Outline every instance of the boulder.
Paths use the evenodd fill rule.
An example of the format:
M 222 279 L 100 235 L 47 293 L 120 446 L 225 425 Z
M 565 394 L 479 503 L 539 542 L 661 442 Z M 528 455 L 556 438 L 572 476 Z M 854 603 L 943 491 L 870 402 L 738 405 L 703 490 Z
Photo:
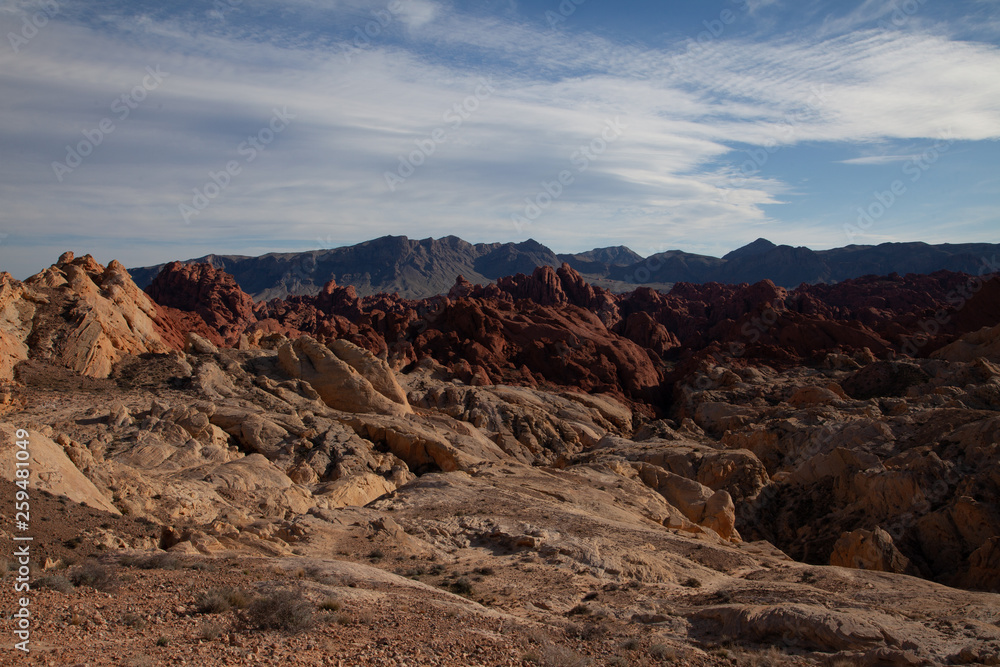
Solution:
M 16 443 L 27 439 L 29 481 L 32 488 L 44 490 L 116 515 L 121 513 L 80 470 L 69 457 L 63 447 L 35 430 L 27 431 L 27 438 L 21 437 L 25 432 L 10 424 L 0 422 L 0 475 L 7 480 L 16 481 L 17 461 L 17 452 L 22 451 Z
M 895 547 L 891 535 L 877 526 L 874 531 L 861 529 L 843 533 L 834 546 L 834 550 L 830 558 L 830 565 L 859 569 L 898 573 L 915 573 L 908 559 Z
M 72 253 L 64 253 L 56 264 L 26 280 L 23 286 L 7 279 L 0 279 L 0 315 L 6 323 L 0 342 L 0 377 L 24 351 L 18 344 L 25 332 L 30 330 L 32 339 L 31 356 L 91 377 L 104 378 L 110 374 L 113 366 L 125 356 L 152 352 L 165 353 L 170 350 L 154 321 L 157 316 L 156 306 L 133 282 L 122 264 L 113 259 L 105 268 L 88 255 L 75 259 Z
M 1000 362 L 1000 324 L 990 327 L 984 327 L 976 331 L 966 334 L 959 339 L 933 352 L 930 356 L 936 359 L 941 359 L 953 362 L 969 362 L 981 357 L 993 362 Z
M 330 407 L 348 412 L 402 415 L 413 413 L 403 395 L 402 404 L 378 391 L 370 380 L 332 350 L 308 336 L 303 336 L 292 342 L 286 343 L 279 349 L 278 358 L 282 369 L 291 377 L 307 381 Z M 372 378 L 383 387 L 388 387 L 384 374 L 388 368 L 374 364 L 363 364 L 356 348 L 348 348 L 343 344 L 336 346 L 347 356 L 364 369 L 373 372 Z
M 905 397 L 910 387 L 926 383 L 931 377 L 919 366 L 912 363 L 893 361 L 879 361 L 868 365 L 850 375 L 841 384 L 844 391 L 852 398 L 863 400 L 879 397 Z

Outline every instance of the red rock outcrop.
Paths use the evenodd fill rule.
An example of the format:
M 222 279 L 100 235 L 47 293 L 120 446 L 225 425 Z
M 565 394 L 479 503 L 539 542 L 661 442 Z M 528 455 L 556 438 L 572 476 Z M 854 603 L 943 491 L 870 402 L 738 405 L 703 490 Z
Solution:
M 248 326 L 257 321 L 252 298 L 242 291 L 232 276 L 207 264 L 185 264 L 174 262 L 165 266 L 145 291 L 160 305 L 195 313 L 200 316 L 208 327 L 216 332 L 217 336 L 212 336 L 213 341 L 228 346 L 235 345 Z
M 495 284 L 476 286 L 459 277 L 448 295 L 413 301 L 386 293 L 360 298 L 353 287 L 328 282 L 316 296 L 295 296 L 254 304 L 229 275 L 208 265 L 168 265 L 148 289 L 162 307 L 158 319 L 171 345 L 185 327 L 220 345 L 236 345 L 243 333 L 251 343 L 273 332 L 293 338 L 306 333 L 321 341 L 343 338 L 390 361 L 396 369 L 429 356 L 463 380 L 494 383 L 553 384 L 595 392 L 609 392 L 664 410 L 671 386 L 707 360 L 742 365 L 760 363 L 781 367 L 824 361 L 831 354 L 856 368 L 855 359 L 893 358 L 901 354 L 924 357 L 955 339 L 967 326 L 992 317 L 989 303 L 998 279 L 980 281 L 967 303 L 955 297 L 970 288 L 970 276 L 943 271 L 934 274 L 859 278 L 832 285 L 804 285 L 790 291 L 769 281 L 738 285 L 678 283 L 668 294 L 642 287 L 621 296 L 590 285 L 571 267 L 537 267 L 532 274 L 500 278 Z
M 4 319 L 0 334 L 0 379 L 12 379 L 16 364 L 29 358 L 51 363 L 88 377 L 105 378 L 110 374 L 115 363 L 126 355 L 170 351 L 170 346 L 155 323 L 157 316 L 156 306 L 133 282 L 122 264 L 113 259 L 105 268 L 88 255 L 78 258 L 68 251 L 60 257 L 57 263 L 23 282 L 14 280 L 6 273 L 0 275 L 0 313 Z

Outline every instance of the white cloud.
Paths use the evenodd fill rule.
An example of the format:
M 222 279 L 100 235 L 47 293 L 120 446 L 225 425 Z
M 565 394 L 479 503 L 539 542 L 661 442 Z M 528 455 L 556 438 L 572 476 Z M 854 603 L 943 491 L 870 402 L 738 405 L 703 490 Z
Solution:
M 871 156 L 861 157 L 837 161 L 842 164 L 865 165 L 878 165 L 889 164 L 895 162 L 904 162 L 920 158 L 920 155 L 880 155 L 876 156 Z
M 272 44 L 260 33 L 247 40 L 245 28 L 202 30 L 192 23 L 129 19 L 124 37 L 54 22 L 19 54 L 0 50 L 1 148 L 18 160 L 0 162 L 0 195 L 12 230 L 60 237 L 78 233 L 99 243 L 116 243 L 125 228 L 133 238 L 226 250 L 267 245 L 267 241 L 348 243 L 387 233 L 423 236 L 458 233 L 472 241 L 536 238 L 561 249 L 602 240 L 642 247 L 657 235 L 704 244 L 707 230 L 723 248 L 768 220 L 764 207 L 779 204 L 791 188 L 778 180 L 737 173 L 745 158 L 734 146 L 936 138 L 944 131 L 961 140 L 1000 138 L 1000 50 L 988 44 L 960 42 L 929 32 L 870 30 L 817 40 L 807 33 L 767 41 L 719 40 L 669 51 L 626 46 L 592 35 L 539 30 L 515 21 L 471 19 L 425 0 L 406 1 L 409 40 L 377 39 L 346 57 L 336 45 Z M 144 65 L 159 65 L 171 74 L 62 185 L 54 180 L 50 164 L 109 112 L 109 103 L 141 81 Z M 177 208 L 230 160 L 240 160 L 238 145 L 266 125 L 275 107 L 287 107 L 297 118 L 189 225 L 184 225 Z M 509 219 L 564 169 L 573 172 L 574 182 L 530 227 L 518 232 Z M 393 193 L 383 176 L 438 128 L 445 132 L 424 163 Z M 579 172 L 572 155 L 599 139 L 605 122 L 618 116 L 628 128 Z M 462 109 L 485 77 L 492 77 L 493 93 Z M 910 156 L 888 155 L 846 159 L 847 164 L 881 164 Z M 381 4 L 352 2 L 344 25 Z M 447 115 L 457 104 L 467 116 L 457 128 Z M 868 14 L 880 11 L 877 2 L 861 7 Z

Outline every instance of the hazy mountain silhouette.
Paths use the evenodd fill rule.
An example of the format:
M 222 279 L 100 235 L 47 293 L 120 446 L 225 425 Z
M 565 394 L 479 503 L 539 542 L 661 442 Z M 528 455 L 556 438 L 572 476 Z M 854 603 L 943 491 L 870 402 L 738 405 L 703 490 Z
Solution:
M 786 288 L 804 283 L 836 282 L 871 274 L 879 275 L 916 273 L 925 274 L 944 269 L 976 274 L 1000 253 L 1000 244 L 965 244 L 887 243 L 874 246 L 854 245 L 817 252 L 808 248 L 778 245 L 761 238 L 720 258 L 673 249 L 644 258 L 625 246 L 598 248 L 583 253 L 559 254 L 532 239 L 519 243 L 488 243 L 472 244 L 454 236 L 413 240 L 403 236 L 387 236 L 350 246 L 294 253 L 271 253 L 257 257 L 234 255 L 209 255 L 184 261 L 208 263 L 233 275 L 243 290 L 258 300 L 297 294 L 316 294 L 331 278 L 341 285 L 353 285 L 361 296 L 382 292 L 394 292 L 411 299 L 446 293 L 460 274 L 475 285 L 518 273 L 530 274 L 536 266 L 568 264 L 588 279 L 620 292 L 645 283 L 660 287 L 678 282 L 753 283 L 767 278 Z M 164 265 L 129 270 L 140 288 L 148 285 Z

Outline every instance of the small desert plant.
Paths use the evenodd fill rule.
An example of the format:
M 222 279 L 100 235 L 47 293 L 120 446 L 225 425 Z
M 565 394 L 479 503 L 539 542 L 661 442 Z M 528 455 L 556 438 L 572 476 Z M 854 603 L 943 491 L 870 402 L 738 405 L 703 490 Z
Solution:
M 238 589 L 230 588 L 210 589 L 197 594 L 195 602 L 197 611 L 204 614 L 224 613 L 232 608 L 242 609 L 246 607 L 248 602 L 246 595 Z
M 312 606 L 304 596 L 301 591 L 284 589 L 257 599 L 252 602 L 247 609 L 247 617 L 250 624 L 258 629 L 265 630 L 271 629 L 289 632 L 297 632 L 305 630 L 311 627 L 314 621 Z
M 660 643 L 657 643 L 650 646 L 648 653 L 651 658 L 658 661 L 673 660 L 681 658 L 679 652 L 675 649 Z
M 567 616 L 580 615 L 588 615 L 591 613 L 591 609 L 586 605 L 581 603 L 575 606 L 567 612 Z
M 212 614 L 223 613 L 229 610 L 231 606 L 222 591 L 215 589 L 198 593 L 195 600 L 196 609 L 199 613 L 206 614 Z
M 472 595 L 473 591 L 472 583 L 465 577 L 461 577 L 451 584 L 451 588 L 457 595 L 468 596 Z
M 169 645 L 169 639 L 164 636 L 160 636 L 156 642 L 156 646 L 161 647 L 165 647 Z
M 571 649 L 555 644 L 548 644 L 526 654 L 522 658 L 527 662 L 535 664 L 541 667 L 585 667 L 591 664 L 591 660 L 580 655 Z
M 198 632 L 198 637 L 203 640 L 211 641 L 217 639 L 223 631 L 223 626 L 218 623 L 212 622 L 207 622 L 200 625 Z
M 136 564 L 139 568 L 149 570 L 156 569 L 175 570 L 180 568 L 180 561 L 174 554 L 165 553 L 157 553 L 137 560 Z
M 342 606 L 340 601 L 332 597 L 328 597 L 321 602 L 319 606 L 322 610 L 335 612 L 340 610 Z
M 605 636 L 608 632 L 608 627 L 602 623 L 587 623 L 587 624 L 580 626 L 577 632 L 580 639 L 587 641 L 593 641 Z
M 97 590 L 107 592 L 113 590 L 116 585 L 116 577 L 113 571 L 107 567 L 93 560 L 87 560 L 79 568 L 70 573 L 69 578 L 73 585 L 78 586 L 88 586 Z
M 625 640 L 621 643 L 621 648 L 631 651 L 638 650 L 641 645 L 641 641 L 637 638 L 633 637 Z
M 697 579 L 693 577 L 689 577 L 689 578 L 682 582 L 681 585 L 692 588 L 698 588 L 702 586 L 701 582 Z
M 65 594 L 73 590 L 73 584 L 65 576 L 59 575 L 46 575 L 34 581 L 35 588 L 44 588 L 57 591 Z
M 130 612 L 123 615 L 122 619 L 122 623 L 127 626 L 137 629 L 142 629 L 147 624 L 144 618 L 138 614 Z
M 481 575 L 486 576 L 490 576 L 496 573 L 493 567 L 480 567 L 475 570 L 475 572 Z
M 379 548 L 375 548 L 368 554 L 368 558 L 372 560 L 379 560 L 385 557 L 385 554 L 383 550 Z

